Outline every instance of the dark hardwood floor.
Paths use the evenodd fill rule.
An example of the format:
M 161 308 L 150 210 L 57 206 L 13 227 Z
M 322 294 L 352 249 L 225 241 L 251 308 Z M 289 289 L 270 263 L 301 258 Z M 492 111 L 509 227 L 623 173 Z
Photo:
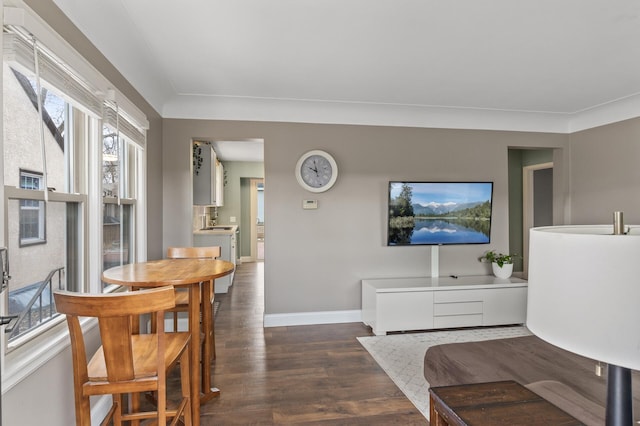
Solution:
M 238 266 L 230 293 L 215 296 L 220 303 L 215 325 L 217 358 L 213 363 L 212 383 L 221 390 L 221 396 L 202 405 L 201 422 L 202 426 L 217 425 L 324 424 L 337 425 L 429 425 L 426 420 L 359 343 L 355 337 L 370 335 L 370 329 L 361 323 L 263 328 L 263 263 L 245 263 Z

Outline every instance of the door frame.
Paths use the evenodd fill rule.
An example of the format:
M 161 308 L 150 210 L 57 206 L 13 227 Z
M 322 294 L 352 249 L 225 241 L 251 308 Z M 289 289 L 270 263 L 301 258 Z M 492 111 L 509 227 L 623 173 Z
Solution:
M 523 206 L 522 210 L 523 214 L 523 273 L 526 278 L 528 274 L 529 234 L 529 230 L 533 227 L 534 221 L 534 172 L 539 170 L 548 169 L 553 169 L 555 163 L 551 162 L 547 162 L 543 163 L 526 166 L 523 166 L 522 171 L 523 175 L 522 176 L 523 188 L 522 192 L 523 198 Z
M 264 178 L 251 178 L 250 181 L 250 237 L 251 243 L 250 250 L 250 254 L 252 261 L 258 261 L 257 238 L 257 214 L 258 208 L 257 204 L 258 184 L 260 183 L 264 183 Z

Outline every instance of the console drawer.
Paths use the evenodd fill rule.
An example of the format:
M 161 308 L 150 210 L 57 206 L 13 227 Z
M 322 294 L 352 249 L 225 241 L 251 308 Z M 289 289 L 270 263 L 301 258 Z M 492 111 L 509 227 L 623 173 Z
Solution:
M 483 314 L 474 314 L 472 315 L 465 315 L 443 316 L 434 317 L 434 328 L 446 328 L 469 327 L 482 326 Z
M 442 303 L 434 303 L 434 315 L 437 316 L 462 315 L 478 314 L 482 315 L 483 311 L 483 302 L 479 302 L 475 301 L 475 302 Z
M 459 290 L 457 291 L 434 291 L 434 303 L 440 303 L 463 302 L 483 302 L 483 297 L 482 293 L 476 290 Z

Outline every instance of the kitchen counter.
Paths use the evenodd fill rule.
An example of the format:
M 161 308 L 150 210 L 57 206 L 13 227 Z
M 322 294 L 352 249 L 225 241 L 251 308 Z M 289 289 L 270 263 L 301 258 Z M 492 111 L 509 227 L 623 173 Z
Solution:
M 237 239 L 236 233 L 238 229 L 238 225 L 218 225 L 206 229 L 193 231 L 193 238 L 194 246 L 198 247 L 217 246 L 221 246 L 221 254 L 219 259 L 226 260 L 236 265 L 237 259 L 236 239 Z M 229 288 L 233 284 L 234 272 L 230 274 L 215 280 L 215 293 L 227 293 Z
M 216 225 L 216 226 L 205 228 L 207 229 L 195 230 L 193 232 L 194 235 L 198 235 L 202 234 L 207 235 L 230 235 L 236 233 L 239 225 Z

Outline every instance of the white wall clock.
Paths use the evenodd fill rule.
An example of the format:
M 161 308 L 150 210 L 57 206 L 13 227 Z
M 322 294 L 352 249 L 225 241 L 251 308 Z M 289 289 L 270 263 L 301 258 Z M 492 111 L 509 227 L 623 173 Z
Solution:
M 295 173 L 299 184 L 308 191 L 317 193 L 326 191 L 334 185 L 337 179 L 338 171 L 337 163 L 331 155 L 324 151 L 320 150 L 312 150 L 302 155 L 297 163 Z

